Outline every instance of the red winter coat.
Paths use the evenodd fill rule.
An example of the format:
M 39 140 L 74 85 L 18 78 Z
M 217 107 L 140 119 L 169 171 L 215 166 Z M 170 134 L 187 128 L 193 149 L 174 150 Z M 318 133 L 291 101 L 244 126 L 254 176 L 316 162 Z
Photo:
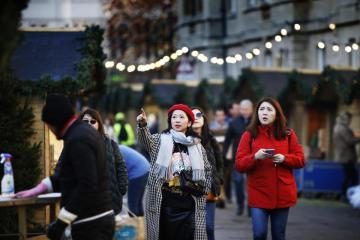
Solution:
M 296 183 L 291 169 L 304 167 L 305 163 L 303 151 L 293 130 L 291 130 L 289 135 L 283 140 L 276 140 L 273 134 L 273 127 L 259 127 L 258 135 L 254 140 L 251 136 L 250 132 L 247 131 L 243 134 L 238 147 L 236 156 L 235 167 L 238 171 L 247 173 L 248 179 L 248 203 L 250 207 L 270 209 L 291 207 L 296 204 L 297 196 Z M 283 163 L 275 165 L 269 157 L 261 160 L 255 160 L 253 155 L 261 148 L 271 148 L 275 149 L 275 154 L 280 153 L 284 155 L 285 159 Z

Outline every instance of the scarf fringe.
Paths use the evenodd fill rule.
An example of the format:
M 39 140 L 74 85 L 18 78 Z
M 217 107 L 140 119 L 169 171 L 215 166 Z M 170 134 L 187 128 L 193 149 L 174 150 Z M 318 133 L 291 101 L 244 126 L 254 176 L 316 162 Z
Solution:
M 205 179 L 205 171 L 201 169 L 193 169 L 192 172 L 192 180 L 195 181 L 200 181 Z
M 160 179 L 165 179 L 165 181 L 168 177 L 168 174 L 167 167 L 160 165 L 157 163 L 155 163 L 154 166 L 154 171 Z

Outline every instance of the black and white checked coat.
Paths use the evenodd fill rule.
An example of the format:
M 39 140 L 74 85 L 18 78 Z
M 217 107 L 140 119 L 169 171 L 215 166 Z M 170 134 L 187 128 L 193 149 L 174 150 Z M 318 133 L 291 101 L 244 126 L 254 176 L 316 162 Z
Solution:
M 137 133 L 138 141 L 143 145 L 150 155 L 150 170 L 145 193 L 145 239 L 150 240 L 159 240 L 159 233 L 160 211 L 162 199 L 162 186 L 165 180 L 159 178 L 158 174 L 155 173 L 154 169 L 154 165 L 156 161 L 160 145 L 160 138 L 161 134 L 150 134 L 148 127 L 137 127 Z M 194 240 L 207 240 L 206 227 L 206 203 L 207 195 L 200 197 L 193 197 L 195 201 L 195 231 Z M 207 159 L 205 150 L 202 146 L 202 153 L 204 161 L 205 179 L 206 192 L 208 193 L 211 185 L 211 166 Z

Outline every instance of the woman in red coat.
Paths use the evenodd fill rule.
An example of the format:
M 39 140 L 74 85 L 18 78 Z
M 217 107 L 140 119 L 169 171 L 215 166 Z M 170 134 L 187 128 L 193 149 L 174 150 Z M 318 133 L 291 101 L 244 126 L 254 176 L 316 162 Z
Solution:
M 278 101 L 269 97 L 265 97 L 258 102 L 255 113 L 247 130 L 242 136 L 237 150 L 235 166 L 238 171 L 247 173 L 248 179 L 248 203 L 251 209 L 254 239 L 266 239 L 267 235 L 268 223 L 269 216 L 271 223 L 272 240 L 280 240 L 285 239 L 285 233 L 289 207 L 296 205 L 297 196 L 296 183 L 291 169 L 304 167 L 305 161 L 302 147 L 298 142 L 297 138 L 293 130 L 286 129 L 286 120 L 281 107 Z

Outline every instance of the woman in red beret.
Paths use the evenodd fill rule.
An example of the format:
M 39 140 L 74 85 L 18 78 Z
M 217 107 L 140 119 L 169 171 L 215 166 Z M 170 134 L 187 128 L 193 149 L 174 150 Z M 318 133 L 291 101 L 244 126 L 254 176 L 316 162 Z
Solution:
M 194 114 L 190 108 L 183 104 L 174 104 L 168 111 L 168 128 L 164 130 L 161 134 L 155 134 L 151 135 L 147 126 L 147 119 L 145 111 L 141 108 L 141 113 L 137 117 L 138 126 L 137 131 L 137 135 L 139 142 L 143 145 L 150 155 L 150 171 L 147 186 L 145 200 L 145 217 L 146 239 L 151 240 L 166 240 L 170 239 L 177 240 L 200 240 L 207 239 L 205 220 L 205 208 L 207 196 L 211 185 L 211 167 L 207 159 L 205 150 L 202 146 L 199 137 L 192 131 L 191 127 L 195 120 Z
M 251 212 L 253 229 L 254 240 L 267 239 L 268 222 L 270 217 L 271 225 L 272 240 L 284 240 L 287 220 L 290 207 L 296 204 L 297 196 L 296 183 L 291 169 L 304 167 L 305 163 L 303 150 L 294 131 L 286 128 L 286 120 L 281 107 L 278 101 L 269 97 L 265 97 L 259 101 L 249 126 L 242 136 L 237 151 L 235 163 L 235 168 L 241 172 L 247 173 L 248 179 L 248 204 L 251 208 Z

